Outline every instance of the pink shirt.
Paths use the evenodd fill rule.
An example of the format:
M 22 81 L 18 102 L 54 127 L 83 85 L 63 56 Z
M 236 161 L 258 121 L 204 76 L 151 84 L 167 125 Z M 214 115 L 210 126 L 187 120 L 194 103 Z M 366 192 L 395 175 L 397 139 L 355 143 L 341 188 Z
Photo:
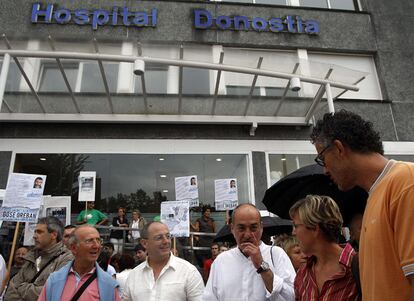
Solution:
M 71 269 L 68 275 L 66 283 L 64 287 L 60 301 L 70 301 L 72 297 L 76 294 L 76 292 L 87 280 L 94 272 L 96 268 L 94 268 L 89 272 L 85 274 L 81 277 L 71 267 Z M 79 298 L 78 301 L 95 301 L 93 300 L 99 301 L 100 299 L 97 279 L 94 279 Z M 45 284 L 37 301 L 46 301 L 46 284 Z M 119 301 L 121 300 L 119 295 L 118 288 L 115 288 L 115 301 Z

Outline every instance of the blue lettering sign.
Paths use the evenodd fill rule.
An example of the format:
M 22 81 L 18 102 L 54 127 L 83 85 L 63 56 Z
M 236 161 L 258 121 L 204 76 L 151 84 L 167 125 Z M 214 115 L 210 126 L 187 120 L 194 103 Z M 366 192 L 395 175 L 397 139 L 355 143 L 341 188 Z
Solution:
M 128 7 L 113 7 L 112 11 L 101 9 L 91 11 L 84 9 L 79 9 L 72 11 L 68 9 L 64 8 L 55 9 L 54 5 L 48 4 L 42 9 L 40 4 L 37 3 L 32 5 L 31 23 L 44 23 L 48 24 L 52 23 L 63 24 L 67 24 L 71 22 L 78 25 L 91 25 L 93 30 L 97 30 L 100 26 L 111 25 L 115 26 L 118 25 L 140 27 L 155 27 L 157 23 L 157 9 L 152 9 L 151 12 L 130 12 Z
M 205 29 L 210 27 L 212 24 L 212 15 L 206 10 L 196 10 L 194 11 L 195 15 L 194 26 L 197 28 Z
M 255 17 L 251 20 L 245 16 L 234 16 L 218 15 L 215 19 L 211 12 L 201 9 L 194 9 L 194 27 L 198 29 L 213 29 L 215 28 L 223 30 L 248 30 L 251 28 L 257 31 L 284 32 L 294 33 L 317 34 L 319 33 L 319 23 L 314 20 L 304 20 L 299 16 L 292 16 L 288 15 L 283 18 L 270 18 L 269 20 L 259 17 Z

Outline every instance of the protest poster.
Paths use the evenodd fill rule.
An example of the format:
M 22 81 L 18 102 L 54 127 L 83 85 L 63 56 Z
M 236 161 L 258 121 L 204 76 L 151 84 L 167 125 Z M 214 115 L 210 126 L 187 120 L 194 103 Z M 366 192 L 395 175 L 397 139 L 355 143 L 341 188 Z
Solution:
M 71 224 L 71 219 L 70 221 L 71 213 L 71 196 L 44 196 L 43 201 L 42 216 L 55 216 L 61 221 L 64 226 Z
M 27 223 L 27 222 L 25 223 L 24 234 L 23 245 L 26 246 L 33 246 L 34 244 L 33 236 L 37 223 Z
M 96 172 L 94 171 L 81 171 L 78 179 L 79 181 L 79 194 L 78 201 L 83 202 L 94 202 L 95 200 L 96 178 Z
M 238 203 L 237 179 L 233 178 L 228 179 L 215 179 L 215 209 L 218 211 L 232 210 L 237 207 Z
M 44 187 L 46 182 L 46 176 L 44 175 L 27 174 L 17 173 L 10 173 L 8 180 L 6 190 L 2 206 L 0 209 L 0 220 L 6 221 L 27 222 L 36 222 L 38 217 L 39 209 L 42 203 Z
M 168 226 L 170 233 L 173 237 L 189 237 L 190 232 L 189 225 L 189 201 L 168 201 L 161 203 L 161 221 Z
M 179 177 L 175 177 L 175 183 L 176 201 L 188 201 L 190 207 L 198 207 L 199 205 L 198 182 L 196 174 L 191 176 Z

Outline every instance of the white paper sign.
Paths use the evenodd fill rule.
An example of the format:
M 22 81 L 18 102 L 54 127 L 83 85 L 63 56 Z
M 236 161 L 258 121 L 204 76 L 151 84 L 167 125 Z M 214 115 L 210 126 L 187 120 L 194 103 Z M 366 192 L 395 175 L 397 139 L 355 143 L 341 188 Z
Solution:
M 62 222 L 64 226 L 71 224 L 70 216 L 71 218 L 71 196 L 58 196 L 54 197 L 50 196 L 44 196 L 43 201 L 42 216 L 54 216 L 58 218 Z
M 95 202 L 96 173 L 95 171 L 89 172 L 85 171 L 81 171 L 79 177 L 79 196 L 78 200 L 81 202 Z
M 230 179 L 219 179 L 215 180 L 215 206 L 216 210 L 221 211 L 228 210 L 232 210 L 237 207 L 238 203 L 237 179 L 232 178 Z
M 198 182 L 196 174 L 191 176 L 181 177 L 176 177 L 175 180 L 175 184 L 176 200 L 179 201 L 188 201 L 191 208 L 192 207 L 199 207 Z
M 46 176 L 44 175 L 25 174 L 17 173 L 11 173 L 9 176 L 4 199 L 2 207 L 0 209 L 0 219 L 7 221 L 32 222 L 36 222 L 37 220 L 39 209 L 42 202 L 44 188 L 46 181 Z
M 34 244 L 34 242 L 33 237 L 36 226 L 37 223 L 25 223 L 24 236 L 23 246 L 33 246 Z
M 177 237 L 189 237 L 190 232 L 189 225 L 189 201 L 170 201 L 168 202 L 161 202 L 161 222 L 165 223 L 168 227 L 172 236 Z

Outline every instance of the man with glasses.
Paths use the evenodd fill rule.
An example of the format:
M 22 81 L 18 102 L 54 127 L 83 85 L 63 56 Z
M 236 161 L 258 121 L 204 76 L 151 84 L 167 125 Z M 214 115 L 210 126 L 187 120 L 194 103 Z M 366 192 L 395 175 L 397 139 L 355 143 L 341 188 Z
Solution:
M 98 232 L 93 226 L 85 225 L 76 229 L 69 240 L 70 249 L 76 258 L 58 271 L 50 275 L 39 297 L 38 301 L 55 300 L 67 301 L 71 300 L 88 301 L 98 300 L 109 301 L 120 301 L 120 296 L 117 282 L 108 274 L 100 268 L 96 261 L 101 251 L 102 241 Z
M 73 257 L 71 253 L 62 242 L 63 230 L 63 225 L 59 219 L 55 217 L 50 216 L 39 219 L 35 229 L 33 237 L 34 243 L 34 247 L 24 258 L 25 263 L 16 275 L 10 281 L 4 299 L 9 301 L 36 300 L 40 293 L 50 273 L 58 270 L 70 261 Z
M 333 114 L 325 114 L 322 120 L 318 121 L 311 135 L 311 141 L 315 145 L 318 155 L 315 161 L 325 168 L 325 173 L 337 184 L 339 189 L 345 191 L 358 185 L 369 193 L 362 224 L 359 261 L 362 292 L 362 299 L 368 301 L 394 300 L 392 301 L 414 300 L 414 241 L 412 232 L 414 216 L 414 163 L 389 160 L 384 156 L 383 146 L 378 133 L 373 128 L 372 123 L 364 120 L 359 116 L 351 112 L 342 110 Z
M 200 301 L 204 287 L 202 278 L 196 267 L 184 260 L 174 256 L 171 252 L 171 237 L 167 226 L 160 222 L 150 222 L 144 226 L 141 232 L 141 243 L 147 251 L 147 260 L 138 266 L 130 273 L 126 283 L 123 295 L 122 300 L 127 301 L 153 301 L 157 300 L 174 301 Z

